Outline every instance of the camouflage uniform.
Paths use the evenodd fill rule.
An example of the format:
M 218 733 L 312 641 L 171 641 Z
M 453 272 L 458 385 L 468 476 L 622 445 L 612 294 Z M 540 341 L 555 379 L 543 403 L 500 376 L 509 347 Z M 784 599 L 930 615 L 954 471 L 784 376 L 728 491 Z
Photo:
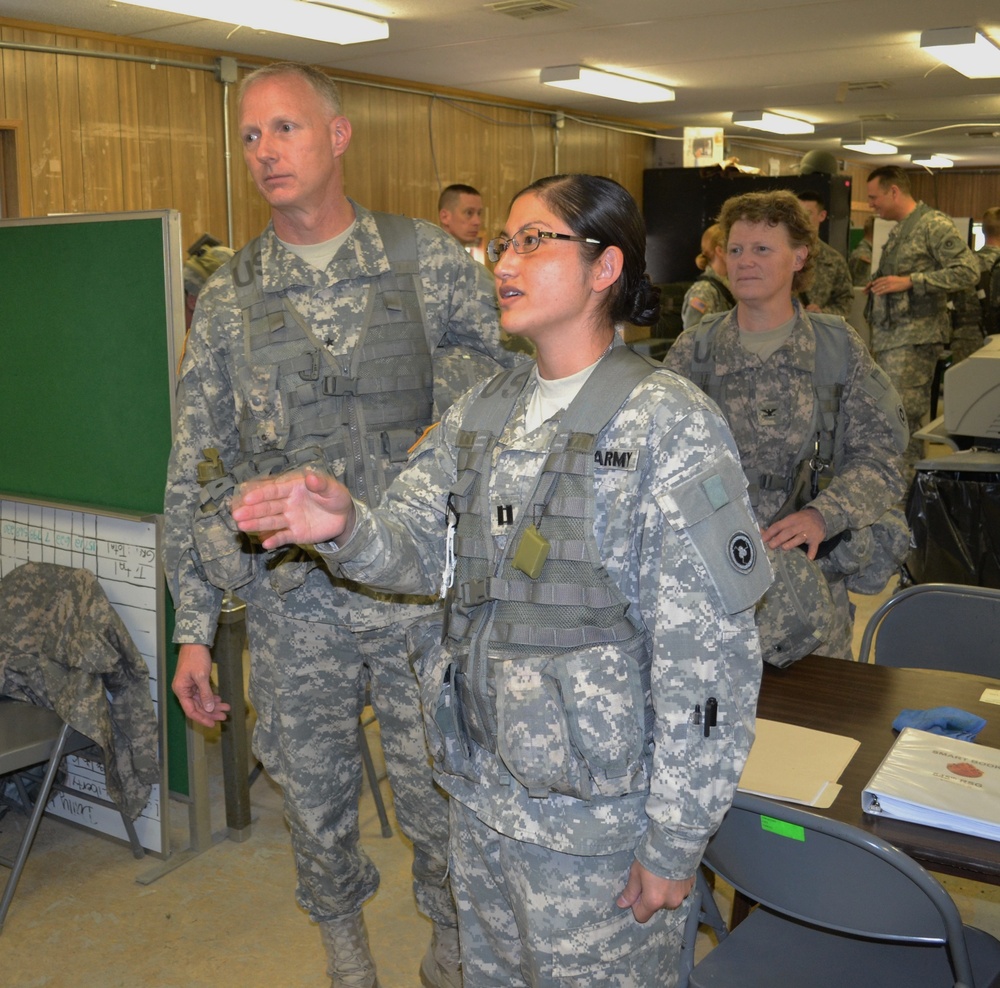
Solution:
M 542 470 L 548 471 L 562 413 L 525 435 L 525 410 L 536 385 L 534 375 L 511 387 L 513 410 L 492 428 L 497 444 L 476 462 L 463 419 L 487 399 L 480 386 L 458 403 L 419 448 L 390 491 L 385 508 L 373 511 L 360 504 L 356 531 L 332 556 L 356 579 L 413 593 L 437 587 L 445 570 L 449 506 L 468 495 L 490 533 L 485 544 L 456 533 L 454 586 L 448 639 L 429 647 L 417 664 L 437 778 L 453 799 L 452 874 L 461 918 L 463 968 L 469 984 L 500 986 L 672 985 L 687 906 L 660 912 L 644 926 L 615 904 L 634 858 L 662 877 L 680 879 L 693 875 L 708 839 L 727 809 L 750 746 L 761 665 L 752 607 L 771 579 L 728 431 L 717 410 L 689 384 L 658 368 L 637 385 L 577 463 L 582 474 L 592 461 L 591 495 L 578 501 L 553 494 L 554 514 L 569 513 L 582 527 L 576 558 L 596 572 L 603 594 L 618 595 L 641 649 L 639 658 L 623 663 L 625 643 L 599 638 L 598 620 L 583 620 L 524 654 L 515 644 L 534 629 L 530 622 L 504 624 L 513 602 L 545 590 L 546 617 L 557 622 L 565 606 L 555 576 L 568 561 L 556 548 L 540 570 L 542 586 L 517 574 L 517 533 L 535 516 L 542 534 L 548 522 L 524 507 Z M 485 554 L 505 589 L 491 578 L 485 599 L 463 578 Z M 710 695 L 718 699 L 718 727 L 703 729 L 699 711 Z M 456 621 L 466 622 L 472 644 L 456 645 Z M 484 712 L 496 732 L 483 742 L 482 723 L 472 711 Z M 485 464 L 473 490 L 469 482 L 474 462 Z
M 400 826 L 414 843 L 414 882 L 418 905 L 435 921 L 454 927 L 454 908 L 447 884 L 447 804 L 433 785 L 422 727 L 417 686 L 407 662 L 409 625 L 437 617 L 440 609 L 425 598 L 407 600 L 376 594 L 331 574 L 316 557 L 300 553 L 298 562 L 243 551 L 241 559 L 256 566 L 252 581 L 237 590 L 246 603 L 251 657 L 250 694 L 258 715 L 254 743 L 260 759 L 283 789 L 298 871 L 297 899 L 319 923 L 357 913 L 378 885 L 377 870 L 358 844 L 357 807 L 361 781 L 357 720 L 369 676 Z M 288 414 L 265 366 L 250 376 L 245 363 L 245 330 L 230 265 L 215 274 L 200 295 L 178 387 L 178 418 L 166 489 L 166 568 L 177 609 L 175 642 L 212 643 L 223 592 L 208 582 L 191 527 L 199 498 L 197 467 L 204 448 L 216 447 L 229 470 L 258 442 L 281 448 L 281 438 L 271 434 L 273 422 Z M 413 221 L 422 294 L 421 313 L 426 346 L 434 365 L 433 403 L 442 409 L 484 371 L 513 363 L 516 358 L 500 348 L 495 298 L 490 277 L 450 236 L 429 222 Z M 346 380 L 360 351 L 359 337 L 389 261 L 372 213 L 354 203 L 356 228 L 323 272 L 282 248 L 269 225 L 260 239 L 265 299 L 287 299 L 300 321 L 340 362 Z M 368 447 L 368 467 L 388 481 L 405 461 L 405 449 L 430 422 L 430 387 L 423 398 L 428 417 L 414 421 L 409 441 Z M 348 457 L 329 464 L 338 475 L 360 476 L 359 464 Z M 395 372 L 405 376 L 416 361 L 399 358 Z M 401 303 L 385 295 L 389 310 Z
M 966 289 L 952 295 L 949 300 L 949 308 L 951 320 L 951 334 L 948 348 L 951 354 L 951 364 L 954 365 L 982 347 L 984 342 L 983 327 L 983 309 L 979 298 L 975 289 Z
M 871 330 L 871 349 L 875 359 L 889 374 L 903 402 L 911 434 L 919 429 L 930 410 L 930 389 L 936 365 L 951 334 L 951 321 L 947 305 L 949 294 L 975 286 L 979 279 L 979 266 L 973 253 L 961 239 L 951 218 L 921 203 L 890 232 L 881 256 L 879 269 L 872 277 L 891 275 L 911 277 L 913 289 L 879 296 L 870 295 L 866 314 Z M 904 458 L 904 478 L 908 484 L 913 475 L 916 461 L 923 456 L 923 442 L 912 438 Z
M 854 286 L 862 287 L 866 285 L 870 279 L 871 273 L 872 251 L 872 242 L 862 239 L 859 243 L 849 254 L 847 263 L 850 275 Z
M 134 820 L 149 801 L 152 785 L 159 781 L 157 720 L 153 705 L 146 663 L 94 574 L 87 569 L 31 562 L 18 566 L 0 581 L 0 693 L 55 710 L 64 720 L 103 748 L 108 793 L 122 811 Z
M 726 282 L 710 266 L 691 286 L 685 294 L 682 307 L 682 321 L 683 329 L 695 325 L 705 316 L 729 310 L 735 304 Z
M 820 311 L 849 318 L 853 302 L 853 285 L 846 261 L 838 251 L 823 241 L 817 241 L 819 248 L 814 258 L 813 277 L 808 289 L 800 294 L 803 305 L 814 304 L 818 305 Z
M 983 272 L 990 270 L 995 262 L 1000 259 L 1000 246 L 994 245 L 984 245 L 980 250 L 976 252 L 976 257 Z
M 740 344 L 736 312 L 729 315 L 718 328 L 714 344 L 715 371 L 722 379 L 722 395 L 718 403 L 731 426 L 750 485 L 750 496 L 762 525 L 769 524 L 784 505 L 798 466 L 798 455 L 811 437 L 816 395 L 813 377 L 816 355 L 816 341 L 810 315 L 796 303 L 797 320 L 789 339 L 764 363 Z M 902 446 L 901 430 L 883 406 L 876 402 L 865 386 L 870 377 L 886 378 L 874 364 L 861 338 L 845 324 L 848 341 L 847 377 L 840 398 L 838 441 L 842 446 L 839 472 L 810 504 L 823 515 L 827 538 L 871 524 L 902 496 L 904 490 L 898 465 Z M 853 612 L 843 580 L 825 570 L 838 615 L 826 641 L 815 650 L 823 655 L 852 658 Z M 687 330 L 675 342 L 663 360 L 666 366 L 689 377 L 692 373 L 695 333 Z

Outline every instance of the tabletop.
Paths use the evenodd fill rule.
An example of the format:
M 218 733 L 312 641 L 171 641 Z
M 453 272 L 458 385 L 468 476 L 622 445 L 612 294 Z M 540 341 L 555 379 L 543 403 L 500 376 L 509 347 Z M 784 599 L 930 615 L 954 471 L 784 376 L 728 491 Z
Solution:
M 784 670 L 765 665 L 757 716 L 858 739 L 861 745 L 839 780 L 843 788 L 830 808 L 809 810 L 863 828 L 899 848 L 931 870 L 1000 885 L 1000 842 L 866 814 L 861 810 L 861 793 L 897 736 L 890 725 L 901 710 L 953 706 L 979 715 L 988 721 L 976 743 L 1000 749 L 1000 707 L 979 700 L 985 689 L 1000 690 L 1000 680 L 967 674 L 935 670 L 902 669 L 810 655 Z

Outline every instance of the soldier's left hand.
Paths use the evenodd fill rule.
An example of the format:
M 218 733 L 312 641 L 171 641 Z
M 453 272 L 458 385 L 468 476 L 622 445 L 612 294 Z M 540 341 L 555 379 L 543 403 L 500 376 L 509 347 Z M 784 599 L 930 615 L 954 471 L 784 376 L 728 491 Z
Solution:
M 617 905 L 622 908 L 631 908 L 636 922 L 645 923 L 659 910 L 663 908 L 674 909 L 680 906 L 693 887 L 695 880 L 694 876 L 679 880 L 669 879 L 658 876 L 648 870 L 636 860 L 632 864 L 628 881 L 623 891 L 617 899 Z
M 913 283 L 909 276 L 887 275 L 874 279 L 869 283 L 868 290 L 871 294 L 878 295 L 882 295 L 908 291 L 913 287 Z
M 276 476 L 256 479 L 240 485 L 232 501 L 232 517 L 241 531 L 258 535 L 264 548 L 268 550 L 292 543 L 306 545 L 339 539 L 353 532 L 355 517 L 353 498 L 347 488 L 333 477 L 311 466 Z
M 805 547 L 810 559 L 814 559 L 819 546 L 826 536 L 826 527 L 824 519 L 818 510 L 807 507 L 782 518 L 762 531 L 762 538 L 768 548 L 787 550 L 798 547 Z

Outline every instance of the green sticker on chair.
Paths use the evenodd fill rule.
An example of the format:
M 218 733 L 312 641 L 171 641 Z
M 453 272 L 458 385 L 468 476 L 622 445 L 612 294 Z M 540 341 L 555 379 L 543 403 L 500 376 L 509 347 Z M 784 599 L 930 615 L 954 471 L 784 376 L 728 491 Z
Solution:
M 796 825 L 768 816 L 760 816 L 762 829 L 768 832 L 794 840 L 805 842 L 805 829 L 801 826 Z

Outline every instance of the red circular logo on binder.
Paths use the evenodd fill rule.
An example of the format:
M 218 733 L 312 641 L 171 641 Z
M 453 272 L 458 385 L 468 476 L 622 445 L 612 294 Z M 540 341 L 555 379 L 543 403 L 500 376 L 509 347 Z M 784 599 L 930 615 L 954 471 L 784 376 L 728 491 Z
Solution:
M 979 778 L 984 774 L 982 770 L 971 764 L 966 762 L 959 762 L 957 763 L 951 763 L 947 765 L 947 769 L 954 774 L 967 778 Z

